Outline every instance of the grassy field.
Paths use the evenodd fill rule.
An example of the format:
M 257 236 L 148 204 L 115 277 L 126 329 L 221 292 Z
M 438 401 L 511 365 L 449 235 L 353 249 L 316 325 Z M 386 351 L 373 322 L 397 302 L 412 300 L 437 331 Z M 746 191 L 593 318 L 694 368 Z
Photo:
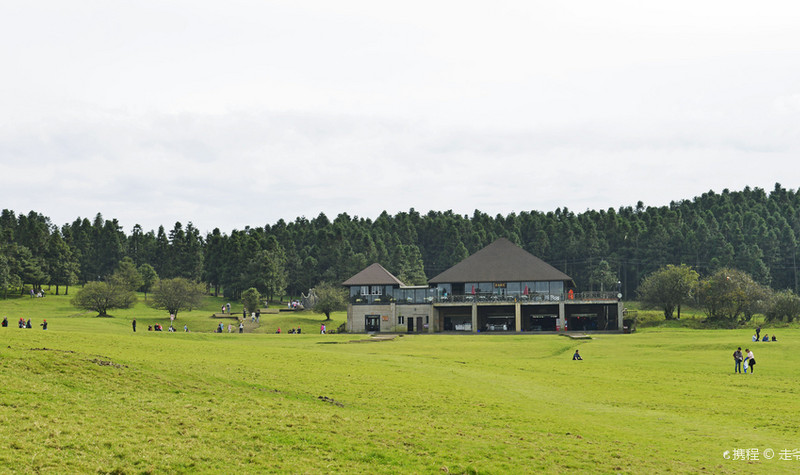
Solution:
M 12 327 L 0 329 L 0 464 L 6 472 L 87 473 L 285 472 L 412 473 L 521 473 L 544 472 L 641 473 L 645 472 L 794 473 L 800 470 L 800 441 L 797 437 L 800 357 L 796 348 L 800 329 L 779 329 L 777 343 L 750 343 L 751 330 L 703 330 L 648 328 L 631 335 L 600 335 L 589 341 L 551 335 L 410 335 L 383 342 L 348 343 L 365 335 L 319 335 L 317 329 L 324 316 L 305 313 L 262 317 L 262 326 L 245 335 L 209 333 L 217 322 L 209 317 L 223 302 L 210 298 L 206 308 L 179 315 L 180 328 L 185 322 L 193 332 L 172 334 L 141 331 L 150 322 L 168 322 L 163 313 L 142 306 L 100 319 L 71 308 L 66 297 L 0 301 L 0 317 L 8 316 Z M 733 375 L 732 351 L 738 346 L 753 347 L 758 363 L 754 375 Z M 273 334 L 277 325 L 294 326 L 300 323 L 306 335 Z M 33 318 L 34 329 L 20 330 L 13 325 L 20 316 Z M 579 348 L 585 361 L 570 361 L 575 348 Z M 141 330 L 134 335 L 129 324 L 135 315 Z M 51 329 L 41 331 L 41 318 L 47 318 Z M 750 449 L 750 460 L 739 460 Z

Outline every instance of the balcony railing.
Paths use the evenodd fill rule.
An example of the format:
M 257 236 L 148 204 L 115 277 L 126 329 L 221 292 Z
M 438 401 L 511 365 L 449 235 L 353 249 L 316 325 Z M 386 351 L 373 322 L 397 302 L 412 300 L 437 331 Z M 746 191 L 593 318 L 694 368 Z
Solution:
M 549 302 L 556 303 L 564 301 L 568 302 L 602 300 L 618 300 L 617 292 L 608 292 L 591 291 L 568 294 L 558 294 L 531 292 L 527 294 L 503 294 L 481 293 L 458 295 L 429 295 L 421 298 L 397 297 L 386 295 L 363 295 L 351 296 L 350 302 L 355 305 L 387 305 L 393 303 L 401 305 L 407 304 L 458 303 L 476 303 L 480 304 L 503 303 L 545 303 Z

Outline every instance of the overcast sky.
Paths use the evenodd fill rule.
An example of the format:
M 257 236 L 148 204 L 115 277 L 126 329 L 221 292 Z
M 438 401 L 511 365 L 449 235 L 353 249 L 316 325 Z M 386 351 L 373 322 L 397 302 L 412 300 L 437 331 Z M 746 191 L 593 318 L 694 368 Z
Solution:
M 658 206 L 714 190 L 782 186 L 797 190 L 800 179 L 800 6 L 792 1 L 501 1 L 215 1 L 5 0 L 0 7 L 0 208 L 40 212 L 59 225 L 84 217 L 118 218 L 127 233 L 137 222 L 147 230 L 191 221 L 202 231 L 239 229 L 325 213 L 332 219 L 341 212 L 375 219 L 381 212 L 449 210 L 468 215 L 476 209 L 492 214 L 567 207 L 574 211 L 644 204 Z

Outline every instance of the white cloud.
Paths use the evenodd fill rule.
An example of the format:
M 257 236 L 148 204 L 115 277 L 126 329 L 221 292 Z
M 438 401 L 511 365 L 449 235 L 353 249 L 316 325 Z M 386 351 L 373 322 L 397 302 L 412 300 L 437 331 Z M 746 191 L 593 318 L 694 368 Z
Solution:
M 240 228 L 320 213 L 376 216 L 382 211 L 449 209 L 468 214 L 477 208 L 492 214 L 567 206 L 576 211 L 636 204 L 664 204 L 715 189 L 798 184 L 798 105 L 800 70 L 798 8 L 787 2 L 675 2 L 655 4 L 627 1 L 569 3 L 502 1 L 489 4 L 413 1 L 391 4 L 361 1 L 325 2 L 82 2 L 80 8 L 61 2 L 34 1 L 0 6 L 0 41 L 16 46 L 0 52 L 4 71 L 0 85 L 7 92 L 0 104 L 0 172 L 4 178 L 3 206 L 23 213 L 32 208 L 60 223 L 101 212 L 129 228 L 139 222 L 147 229 L 192 221 L 202 230 Z

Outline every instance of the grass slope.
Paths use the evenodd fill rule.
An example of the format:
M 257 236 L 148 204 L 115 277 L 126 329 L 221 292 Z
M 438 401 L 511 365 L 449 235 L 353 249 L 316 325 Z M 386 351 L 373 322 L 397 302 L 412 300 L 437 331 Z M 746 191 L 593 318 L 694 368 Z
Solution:
M 379 343 L 347 344 L 361 335 L 305 335 L 130 332 L 130 313 L 107 319 L 79 315 L 52 297 L 0 303 L 0 315 L 8 314 L 12 327 L 21 312 L 41 316 L 50 311 L 51 330 L 4 328 L 0 334 L 0 466 L 11 472 L 108 473 L 216 472 L 493 473 L 570 472 L 793 473 L 800 467 L 800 460 L 779 460 L 780 451 L 797 449 L 798 340 L 800 330 L 781 329 L 778 343 L 749 343 L 750 331 L 650 329 L 631 335 L 602 335 L 587 341 L 548 335 L 410 335 Z M 737 345 L 752 345 L 758 362 L 754 375 L 734 375 L 731 354 Z M 776 458 L 746 461 L 723 458 L 723 452 L 751 448 L 775 450 Z M 208 311 L 178 315 L 197 329 L 216 325 L 208 316 L 219 304 L 210 302 Z M 164 317 L 158 311 L 136 309 L 139 323 Z M 569 356 L 579 347 L 585 361 L 573 362 Z M 317 326 L 321 316 L 295 316 Z

